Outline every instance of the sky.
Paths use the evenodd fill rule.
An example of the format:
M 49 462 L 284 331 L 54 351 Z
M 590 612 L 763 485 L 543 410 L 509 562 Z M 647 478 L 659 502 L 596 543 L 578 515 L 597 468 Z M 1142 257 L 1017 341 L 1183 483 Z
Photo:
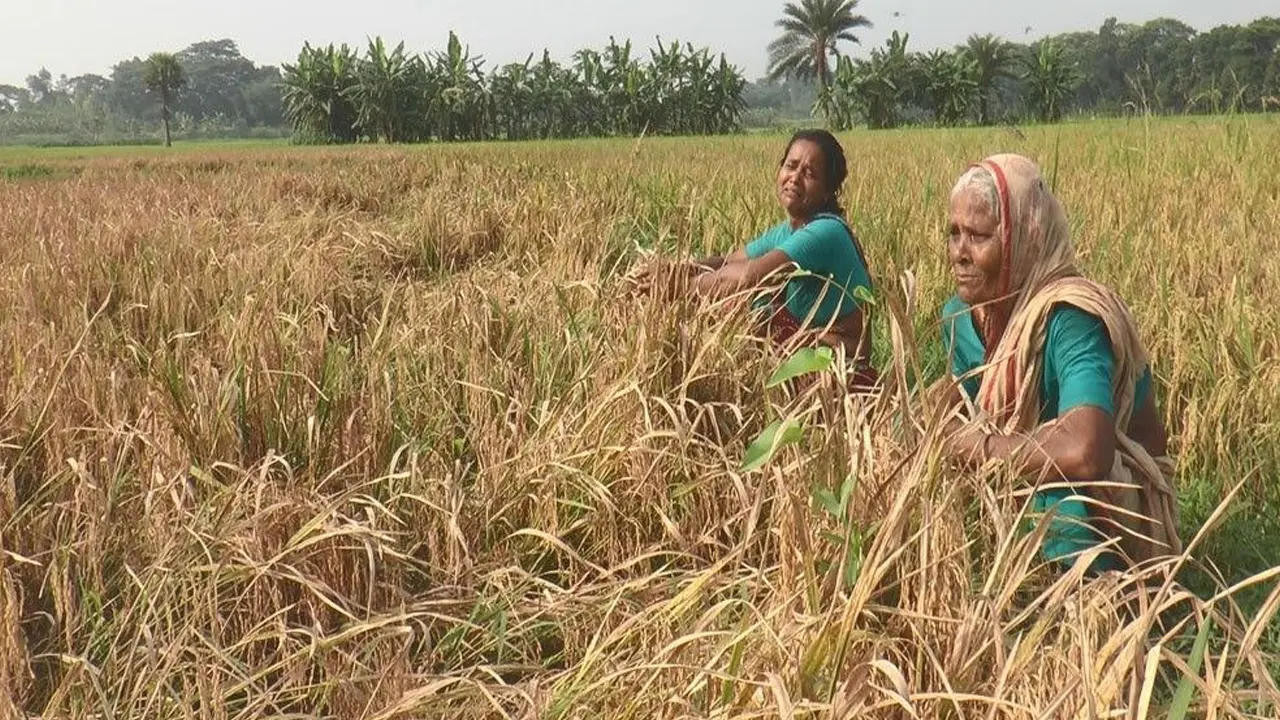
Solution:
M 43 66 L 54 75 L 108 74 L 114 62 L 159 50 L 176 51 L 201 40 L 231 38 L 245 56 L 262 65 L 293 61 L 303 44 L 347 43 L 363 48 L 369 38 L 380 35 L 392 46 L 401 40 L 413 52 L 442 50 L 451 28 L 489 68 L 549 49 L 554 57 L 564 62 L 577 48 L 605 46 L 609 37 L 631 38 L 640 50 L 675 39 L 724 54 L 752 80 L 764 74 L 767 63 L 765 46 L 779 33 L 773 24 L 781 14 L 781 0 L 305 0 L 0 0 L 0 57 L 0 84 L 20 85 Z M 845 46 L 845 52 L 861 57 L 896 30 L 910 33 L 909 50 L 954 46 L 973 33 L 992 32 L 1012 40 L 1030 40 L 1045 34 L 1098 28 L 1107 17 L 1138 23 L 1160 16 L 1174 17 L 1203 32 L 1219 24 L 1247 22 L 1264 15 L 1280 15 L 1275 0 L 987 0 L 861 0 L 858 10 L 872 20 L 875 27 L 861 32 L 861 46 Z

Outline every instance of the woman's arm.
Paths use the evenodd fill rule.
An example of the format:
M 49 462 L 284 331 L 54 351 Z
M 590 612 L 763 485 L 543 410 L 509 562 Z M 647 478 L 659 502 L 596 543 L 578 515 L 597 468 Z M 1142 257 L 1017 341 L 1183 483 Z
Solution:
M 697 260 L 678 262 L 663 272 L 670 277 L 670 293 L 685 294 L 690 283 L 694 282 L 699 276 L 718 270 L 728 265 L 746 261 L 747 257 L 745 252 L 739 249 L 726 256 L 715 255 Z M 655 281 L 655 266 L 651 264 L 642 264 L 629 271 L 624 279 L 633 294 L 649 294 L 653 289 Z
M 717 255 L 708 257 L 695 261 L 695 265 L 710 270 L 717 270 L 725 265 L 746 262 L 748 258 L 746 251 L 740 248 L 725 256 Z
M 740 260 L 735 257 L 738 253 L 732 255 L 716 269 L 703 273 L 696 278 L 694 288 L 698 294 L 714 298 L 722 298 L 734 295 L 744 290 L 760 285 L 766 279 L 787 265 L 794 263 L 787 254 L 779 250 L 772 250 L 757 258 L 748 259 L 743 251 Z
M 1073 409 L 1055 422 L 1043 425 L 1029 436 L 992 434 L 973 428 L 962 429 L 948 440 L 947 450 L 952 457 L 976 466 L 992 459 L 1002 459 L 1011 463 L 1019 474 L 1033 476 L 1049 473 L 1072 482 L 1098 482 L 1108 477 L 1114 463 L 1116 447 L 1114 418 L 1103 409 L 1093 406 L 1082 406 Z

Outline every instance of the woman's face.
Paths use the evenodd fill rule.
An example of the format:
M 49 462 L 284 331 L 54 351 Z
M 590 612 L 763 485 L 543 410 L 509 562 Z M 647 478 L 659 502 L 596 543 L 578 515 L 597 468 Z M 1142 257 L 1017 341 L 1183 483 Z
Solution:
M 950 233 L 948 243 L 948 255 L 960 299 L 970 306 L 995 300 L 1000 294 L 999 281 L 1002 262 L 1002 249 L 999 234 L 999 217 L 985 196 L 975 188 L 971 187 L 962 191 L 952 199 L 950 207 Z
M 777 179 L 777 190 L 779 201 L 792 219 L 807 220 L 830 198 L 832 193 L 826 186 L 826 160 L 820 148 L 815 142 L 807 140 L 797 140 L 791 146 L 779 169 Z

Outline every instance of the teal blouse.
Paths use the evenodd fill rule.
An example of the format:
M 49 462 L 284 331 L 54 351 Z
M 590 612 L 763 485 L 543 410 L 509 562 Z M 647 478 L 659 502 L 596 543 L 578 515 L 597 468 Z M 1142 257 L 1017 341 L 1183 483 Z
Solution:
M 802 227 L 793 230 L 789 221 L 784 221 L 770 228 L 748 244 L 744 250 L 750 259 L 756 259 L 773 250 L 781 250 L 802 270 L 810 274 L 789 279 L 785 289 L 785 307 L 802 324 L 813 312 L 809 326 L 826 325 L 833 317 L 842 318 L 854 312 L 859 306 L 853 289 L 860 286 L 871 292 L 872 285 L 868 270 L 855 244 L 854 235 L 844 220 L 837 215 L 822 212 Z
M 1113 382 L 1115 362 L 1108 333 L 1101 319 L 1074 306 L 1061 304 L 1051 310 L 1046 334 L 1040 392 L 1041 399 L 1040 420 L 1046 423 L 1078 407 L 1093 406 L 1115 416 Z M 1041 549 L 1046 559 L 1070 565 L 1074 556 L 1102 541 L 1104 537 L 1090 526 L 1087 506 L 1069 488 L 1043 490 L 1033 497 L 1032 512 L 1045 513 L 1056 506 L 1056 515 L 1050 522 Z M 985 348 L 975 326 L 970 307 L 956 296 L 945 304 L 942 321 L 944 348 L 949 358 L 952 375 L 958 379 L 984 364 Z M 1148 366 L 1135 387 L 1135 406 L 1142 404 L 1152 390 L 1152 377 Z M 962 381 L 964 392 L 975 401 L 980 384 L 980 377 L 971 377 Z M 1108 553 L 1099 557 L 1093 569 L 1102 570 L 1116 566 L 1116 558 Z

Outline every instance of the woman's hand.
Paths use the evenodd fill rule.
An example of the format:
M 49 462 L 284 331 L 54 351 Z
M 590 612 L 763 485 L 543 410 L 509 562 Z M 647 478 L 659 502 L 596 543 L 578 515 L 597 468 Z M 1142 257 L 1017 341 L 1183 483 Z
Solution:
M 772 250 L 757 258 L 747 258 L 743 252 L 740 260 L 735 260 L 739 253 L 730 256 L 721 267 L 698 278 L 695 287 L 696 292 L 703 296 L 715 299 L 724 299 L 750 289 L 759 287 L 768 279 L 782 273 L 789 267 L 796 265 L 787 254 L 780 250 Z
M 665 290 L 661 294 L 667 297 L 680 296 L 688 293 L 693 281 L 698 276 L 711 270 L 693 262 L 667 262 L 651 258 L 634 267 L 624 276 L 623 281 L 629 294 L 651 296 L 658 290 Z
M 964 423 L 958 418 L 954 418 L 946 425 L 943 445 L 944 453 L 949 457 L 967 467 L 978 467 L 991 457 L 989 445 L 994 436 L 985 431 L 978 423 Z
M 636 295 L 648 295 L 652 289 L 654 272 L 653 267 L 649 262 L 643 262 L 632 267 L 623 277 L 623 284 L 629 294 Z

